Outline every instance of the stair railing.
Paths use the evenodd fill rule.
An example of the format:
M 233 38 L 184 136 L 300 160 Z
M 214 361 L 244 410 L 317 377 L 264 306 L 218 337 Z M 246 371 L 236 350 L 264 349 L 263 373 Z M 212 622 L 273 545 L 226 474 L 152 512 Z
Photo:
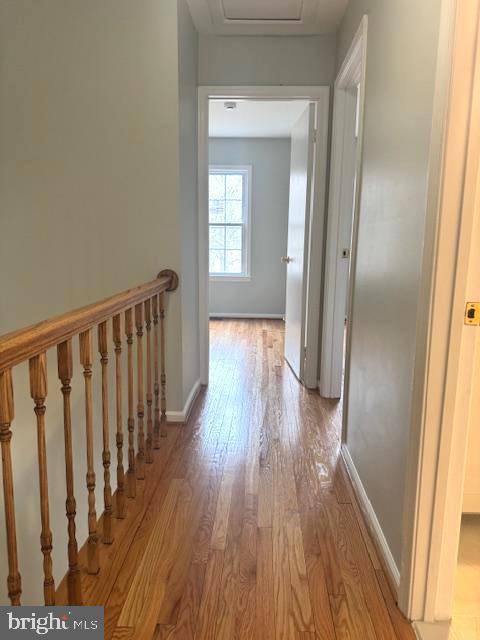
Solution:
M 46 434 L 47 368 L 47 349 L 57 349 L 58 376 L 63 400 L 66 484 L 67 551 L 68 563 L 67 583 L 69 604 L 78 605 L 83 603 L 76 535 L 76 501 L 74 493 L 74 464 L 70 399 L 73 371 L 72 340 L 79 338 L 80 363 L 83 369 L 85 402 L 85 429 L 87 460 L 88 529 L 87 552 L 89 574 L 96 574 L 99 570 L 99 538 L 97 530 L 96 495 L 92 378 L 94 331 L 98 332 L 98 348 L 101 366 L 102 427 L 103 444 L 102 459 L 104 475 L 103 544 L 113 543 L 112 530 L 113 505 L 110 468 L 111 458 L 109 447 L 109 338 L 115 355 L 115 418 L 117 451 L 115 517 L 126 518 L 126 496 L 133 499 L 136 494 L 136 481 L 145 477 L 144 465 L 153 463 L 153 449 L 159 449 L 161 436 L 166 434 L 165 313 L 165 294 L 178 288 L 178 276 L 174 271 L 164 270 L 152 281 L 98 302 L 18 331 L 0 337 L 0 434 L 8 566 L 8 594 L 12 605 L 19 605 L 22 592 L 17 543 L 11 446 L 14 416 L 13 367 L 29 361 L 30 391 L 36 416 L 41 526 L 41 551 L 43 555 L 43 588 L 45 605 L 55 605 L 55 586 L 52 569 L 52 543 L 48 490 Z M 121 411 L 124 386 L 122 378 L 122 324 L 127 348 L 127 388 L 128 406 L 127 430 L 128 468 L 124 470 L 124 418 Z M 136 368 L 134 360 L 134 325 L 136 334 L 137 349 Z M 136 426 L 135 431 L 135 381 L 137 389 Z M 143 380 L 146 365 L 146 386 Z

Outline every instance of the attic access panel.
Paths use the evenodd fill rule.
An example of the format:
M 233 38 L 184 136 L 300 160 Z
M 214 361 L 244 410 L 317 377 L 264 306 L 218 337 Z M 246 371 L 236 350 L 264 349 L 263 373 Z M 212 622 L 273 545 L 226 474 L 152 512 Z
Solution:
M 303 0 L 223 0 L 223 12 L 226 20 L 257 21 L 300 21 L 302 17 Z

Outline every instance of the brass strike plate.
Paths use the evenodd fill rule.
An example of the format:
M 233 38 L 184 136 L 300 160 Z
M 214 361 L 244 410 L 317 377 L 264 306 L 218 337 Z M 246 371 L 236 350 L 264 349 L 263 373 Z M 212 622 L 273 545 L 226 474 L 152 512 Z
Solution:
M 468 302 L 466 306 L 465 315 L 465 324 L 472 326 L 480 326 L 480 302 Z

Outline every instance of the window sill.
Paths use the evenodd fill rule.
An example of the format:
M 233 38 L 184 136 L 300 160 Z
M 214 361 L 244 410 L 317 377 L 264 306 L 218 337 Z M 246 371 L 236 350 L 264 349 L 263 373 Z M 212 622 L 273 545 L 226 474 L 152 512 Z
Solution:
M 243 283 L 250 282 L 252 276 L 248 275 L 241 276 L 243 275 L 236 276 L 230 275 L 209 275 L 209 280 L 212 282 L 236 282 Z

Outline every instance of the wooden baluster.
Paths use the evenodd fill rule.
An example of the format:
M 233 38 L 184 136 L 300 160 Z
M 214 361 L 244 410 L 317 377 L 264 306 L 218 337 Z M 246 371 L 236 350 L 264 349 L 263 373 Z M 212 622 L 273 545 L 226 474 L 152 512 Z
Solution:
M 68 558 L 69 568 L 67 576 L 68 599 L 69 605 L 82 605 L 81 578 L 80 569 L 78 563 L 78 547 L 76 537 L 76 526 L 75 522 L 76 512 L 76 502 L 74 494 L 73 450 L 72 443 L 71 407 L 70 402 L 71 388 L 70 384 L 73 374 L 72 343 L 70 339 L 57 346 L 58 376 L 62 384 L 61 389 L 63 397 L 64 421 L 64 435 L 67 495 L 66 502 L 66 514 L 68 522 Z
M 7 579 L 8 595 L 13 606 L 20 606 L 21 584 L 21 578 L 18 568 L 18 556 L 16 536 L 16 528 L 14 498 L 13 478 L 11 452 L 11 444 L 12 432 L 10 428 L 14 417 L 14 400 L 11 370 L 0 372 L 0 437 L 2 461 L 3 488 L 7 544 L 8 566 L 9 573 Z
M 108 347 L 107 326 L 107 322 L 101 322 L 98 327 L 98 348 L 100 355 L 100 359 L 102 375 L 102 426 L 103 444 L 102 461 L 104 469 L 104 503 L 103 526 L 103 540 L 104 544 L 110 544 L 113 542 L 112 531 L 112 493 L 110 477 L 110 470 L 111 458 L 109 446 L 109 409 L 108 405 L 109 401 L 108 394 Z
M 146 338 L 146 349 L 147 387 L 146 392 L 147 414 L 147 427 L 146 450 L 146 462 L 150 464 L 153 463 L 153 430 L 152 407 L 153 399 L 152 376 L 151 338 L 151 302 L 149 298 L 144 304 L 145 310 Z
M 137 479 L 145 479 L 144 461 L 145 463 L 145 447 L 144 424 L 144 404 L 143 400 L 144 396 L 143 369 L 143 345 L 142 341 L 143 331 L 143 305 L 138 303 L 135 307 L 135 321 L 137 332 L 137 398 L 138 402 L 137 407 L 138 429 L 137 435 L 138 439 L 137 470 Z
M 125 492 L 125 476 L 123 462 L 123 429 L 122 425 L 123 421 L 122 414 L 122 371 L 121 354 L 122 350 L 121 345 L 121 325 L 120 314 L 113 317 L 112 325 L 113 331 L 113 340 L 115 347 L 116 375 L 116 435 L 117 457 L 117 481 L 116 504 L 116 514 L 117 518 L 125 518 L 126 513 Z
M 135 498 L 136 494 L 136 468 L 135 459 L 134 436 L 134 380 L 133 357 L 133 325 L 132 310 L 128 309 L 125 313 L 125 332 L 127 337 L 128 353 L 128 469 L 127 474 L 128 498 Z
M 152 309 L 154 329 L 154 396 L 155 400 L 154 405 L 154 448 L 156 449 L 160 448 L 160 395 L 159 372 L 159 356 L 158 352 L 159 348 L 158 323 L 159 323 L 158 302 L 158 297 L 156 294 L 152 299 Z
M 45 401 L 47 394 L 47 371 L 46 354 L 43 353 L 30 359 L 29 363 L 31 396 L 35 403 L 34 409 L 37 419 L 37 433 L 39 476 L 41 524 L 41 548 L 43 555 L 44 585 L 44 599 L 45 605 L 55 605 L 55 586 L 52 571 L 52 534 L 50 528 L 48 489 L 47 460 L 45 430 Z
M 161 436 L 165 438 L 167 434 L 166 425 L 167 420 L 166 415 L 166 384 L 165 361 L 165 315 L 164 296 L 164 292 L 162 292 L 159 297 L 160 325 L 160 357 L 161 379 Z
M 88 526 L 89 534 L 87 543 L 88 561 L 88 573 L 95 574 L 99 572 L 99 556 L 97 526 L 97 520 L 95 504 L 95 494 L 96 478 L 94 468 L 93 418 L 92 391 L 92 371 L 93 359 L 92 330 L 90 329 L 80 334 L 79 338 L 80 344 L 80 360 L 83 367 L 83 373 L 85 381 L 85 401 L 86 423 L 87 463 L 87 469 L 86 480 L 88 492 Z

